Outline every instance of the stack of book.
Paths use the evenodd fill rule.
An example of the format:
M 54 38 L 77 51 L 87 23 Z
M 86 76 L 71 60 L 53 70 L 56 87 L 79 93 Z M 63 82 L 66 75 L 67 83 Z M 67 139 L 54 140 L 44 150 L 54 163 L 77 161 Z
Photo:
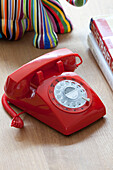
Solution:
M 91 18 L 90 24 L 90 28 L 91 32 L 88 36 L 88 44 L 92 53 L 96 60 L 105 77 L 109 84 L 112 90 L 113 90 L 113 16 L 101 16 L 103 17 L 99 17 Z

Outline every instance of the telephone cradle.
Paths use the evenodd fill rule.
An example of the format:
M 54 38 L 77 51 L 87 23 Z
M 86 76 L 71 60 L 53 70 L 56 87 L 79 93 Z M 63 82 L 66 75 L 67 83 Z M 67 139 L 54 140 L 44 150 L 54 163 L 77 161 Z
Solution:
M 24 65 L 7 77 L 6 83 L 4 87 L 5 92 L 2 97 L 2 103 L 5 109 L 13 118 L 11 126 L 19 128 L 23 128 L 23 120 L 18 116 L 24 112 L 29 114 L 51 127 L 64 134 L 65 135 L 69 135 L 85 127 L 94 122 L 102 117 L 106 114 L 106 110 L 104 105 L 97 95 L 92 89 L 81 77 L 77 75 L 74 71 L 82 62 L 82 58 L 76 53 L 74 53 L 68 49 L 64 48 L 62 49 L 56 50 L 41 56 Z M 23 110 L 24 111 L 18 114 L 10 107 L 10 103 L 14 105 Z M 77 62 L 76 58 L 79 58 L 79 62 Z

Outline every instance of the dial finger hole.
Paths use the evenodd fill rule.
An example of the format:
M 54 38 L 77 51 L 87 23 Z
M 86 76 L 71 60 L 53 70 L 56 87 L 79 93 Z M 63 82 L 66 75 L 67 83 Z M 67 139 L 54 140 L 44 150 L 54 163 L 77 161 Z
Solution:
M 71 82 L 71 85 L 74 86 L 75 86 L 76 83 L 75 82 Z
M 58 90 L 56 90 L 56 93 L 59 94 L 61 92 Z
M 81 102 L 78 102 L 77 105 L 79 108 L 81 106 Z
M 77 88 L 80 88 L 82 86 L 78 85 L 77 84 Z
M 61 89 L 61 86 L 59 85 L 55 87 L 58 89 Z
M 82 89 L 79 91 L 82 93 L 85 91 Z
M 75 107 L 76 107 L 76 103 L 72 103 L 72 106 Z
M 70 102 L 68 102 L 65 104 L 69 107 L 70 106 Z
M 61 95 L 57 95 L 57 98 L 60 99 L 61 97 Z
M 63 86 L 65 84 L 63 80 L 61 83 L 60 81 L 60 85 Z
M 65 99 L 62 99 L 61 102 L 64 103 L 65 101 Z
M 65 81 L 65 83 L 67 86 L 70 82 L 69 81 Z

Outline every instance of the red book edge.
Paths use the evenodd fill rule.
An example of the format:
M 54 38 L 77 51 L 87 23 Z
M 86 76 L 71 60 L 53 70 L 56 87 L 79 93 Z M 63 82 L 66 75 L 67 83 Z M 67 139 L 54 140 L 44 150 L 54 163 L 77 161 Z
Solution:
M 110 68 L 113 73 L 113 59 L 109 51 L 109 49 L 104 40 L 103 39 L 102 35 L 94 19 L 92 18 L 91 17 L 90 25 L 90 29 L 99 47 L 105 59 L 110 67 Z M 107 56 L 106 54 L 103 49 L 105 49 L 105 51 L 107 52 Z M 103 44 L 100 43 L 104 42 L 103 43 Z M 110 60 L 109 59 L 110 56 Z M 109 61 L 111 60 L 111 62 Z

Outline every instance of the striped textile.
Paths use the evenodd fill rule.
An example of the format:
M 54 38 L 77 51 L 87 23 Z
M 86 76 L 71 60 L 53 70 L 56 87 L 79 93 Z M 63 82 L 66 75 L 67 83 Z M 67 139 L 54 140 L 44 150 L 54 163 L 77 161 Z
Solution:
M 70 32 L 72 29 L 72 25 L 70 21 L 66 16 L 60 3 L 58 0 L 0 0 L 0 38 L 2 38 L 10 40 L 17 40 L 21 38 L 24 34 L 25 31 L 29 31 L 34 29 L 35 33 L 35 35 L 33 41 L 33 45 L 38 48 L 45 48 L 45 49 L 54 47 L 58 44 L 58 39 L 56 33 L 63 33 Z M 66 1 L 74 5 L 76 5 L 70 2 L 75 2 L 75 0 L 69 0 Z M 84 4 L 85 2 L 85 0 L 84 0 Z M 80 1 L 82 0 L 77 0 Z
M 50 21 L 51 19 L 54 24 L 52 25 L 57 28 L 56 32 L 59 33 L 66 33 L 71 31 L 72 29 L 72 25 L 70 21 L 66 16 L 61 5 L 60 4 L 58 0 L 42 0 L 42 2 L 50 18 Z

